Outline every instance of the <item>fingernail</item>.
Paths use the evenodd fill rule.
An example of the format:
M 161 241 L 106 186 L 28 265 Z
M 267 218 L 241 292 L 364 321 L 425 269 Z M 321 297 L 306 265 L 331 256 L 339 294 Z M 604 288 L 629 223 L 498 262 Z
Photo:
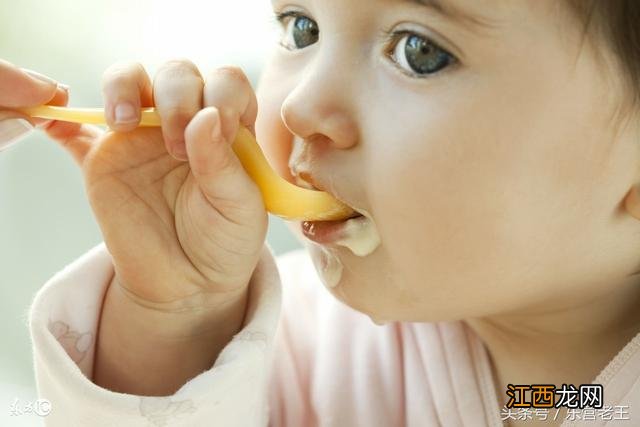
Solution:
M 12 119 L 7 119 L 0 122 L 0 151 L 5 149 L 17 142 L 30 133 L 34 128 L 29 122 L 23 119 L 16 118 Z
M 35 71 L 29 69 L 21 68 L 22 71 L 34 78 L 43 82 L 51 84 L 58 85 L 58 82 L 51 78 Z
M 59 83 L 57 84 L 58 88 L 59 88 L 68 93 L 70 89 L 70 86 L 65 84 Z
M 114 114 L 115 122 L 119 124 L 125 124 L 137 121 L 137 116 L 136 111 L 133 105 L 127 102 L 121 102 L 116 105 L 114 110 Z
M 172 154 L 175 158 L 179 160 L 184 161 L 188 160 L 187 152 L 186 149 L 186 145 L 184 141 L 177 141 L 172 144 Z

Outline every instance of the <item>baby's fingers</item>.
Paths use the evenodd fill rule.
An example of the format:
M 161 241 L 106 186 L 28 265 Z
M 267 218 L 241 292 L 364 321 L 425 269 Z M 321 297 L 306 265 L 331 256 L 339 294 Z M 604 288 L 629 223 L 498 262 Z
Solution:
M 186 146 L 191 170 L 201 190 L 210 204 L 225 217 L 233 221 L 246 223 L 255 219 L 257 214 L 266 213 L 260 192 L 258 188 L 248 175 L 231 147 L 232 142 L 225 138 L 224 126 L 228 123 L 223 123 L 219 110 L 214 107 L 208 107 L 198 112 L 188 125 L 185 134 Z
M 127 132 L 135 129 L 139 125 L 141 107 L 153 107 L 153 98 L 150 78 L 142 65 L 138 63 L 117 63 L 108 68 L 103 75 L 102 88 L 105 105 L 105 114 L 107 123 L 111 129 L 122 132 Z
M 153 89 L 155 104 L 161 120 L 162 131 L 167 151 L 178 160 L 187 160 L 187 155 L 184 136 L 186 127 L 191 120 L 202 107 L 202 91 L 204 83 L 199 71 L 192 62 L 185 60 L 174 60 L 166 63 L 160 68 L 154 79 Z
M 229 140 L 233 139 L 237 133 L 239 124 L 245 125 L 255 136 L 254 126 L 258 109 L 256 95 L 248 79 L 241 69 L 234 67 L 223 67 L 216 70 L 208 76 L 204 89 L 204 106 L 216 106 L 222 116 L 224 136 Z

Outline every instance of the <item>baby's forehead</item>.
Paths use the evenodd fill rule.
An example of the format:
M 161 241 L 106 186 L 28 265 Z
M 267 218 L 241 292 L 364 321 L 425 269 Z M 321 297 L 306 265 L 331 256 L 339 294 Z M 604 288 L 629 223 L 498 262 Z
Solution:
M 513 33 L 520 33 L 529 29 L 535 29 L 543 31 L 553 30 L 552 34 L 573 29 L 575 14 L 571 2 L 580 0 L 298 0 L 294 3 L 284 0 L 271 0 L 274 9 L 279 11 L 289 8 L 300 8 L 324 28 L 348 26 L 350 28 L 368 24 L 377 25 L 383 16 L 386 26 L 392 25 L 388 21 L 396 20 L 403 22 L 415 21 L 428 27 L 436 21 L 436 31 L 444 25 L 450 29 L 458 30 L 468 36 L 488 36 L 492 38 L 511 38 Z
M 571 0 L 435 0 L 382 0 L 382 3 L 391 4 L 398 4 L 407 3 L 419 6 L 427 13 L 435 14 L 454 22 L 461 24 L 468 28 L 485 32 L 493 30 L 507 30 L 516 28 L 520 29 L 531 26 L 546 25 L 561 26 L 565 28 L 575 21 L 575 10 L 571 6 Z
M 550 17 L 557 16 L 561 9 L 569 10 L 566 0 L 443 0 L 383 0 L 387 3 L 410 3 L 421 6 L 430 11 L 458 20 L 478 24 L 497 24 L 502 19 L 530 14 L 542 14 Z
M 354 17 L 365 12 L 385 11 L 391 8 L 410 5 L 415 8 L 419 8 L 428 14 L 432 14 L 471 25 L 487 25 L 494 24 L 510 15 L 521 15 L 525 13 L 536 13 L 542 11 L 556 10 L 567 0 L 427 0 L 298 0 L 296 3 L 305 8 L 315 9 L 321 7 L 324 11 L 338 15 L 346 14 Z M 284 0 L 271 0 L 272 6 L 280 8 L 290 3 Z

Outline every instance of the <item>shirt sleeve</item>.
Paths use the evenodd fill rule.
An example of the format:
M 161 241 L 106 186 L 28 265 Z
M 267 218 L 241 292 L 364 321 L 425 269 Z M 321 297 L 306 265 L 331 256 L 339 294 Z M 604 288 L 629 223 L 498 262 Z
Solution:
M 189 426 L 212 425 L 237 426 L 263 426 L 268 424 L 267 390 L 275 336 L 280 311 L 281 299 L 280 281 L 274 257 L 266 244 L 249 286 L 249 304 L 243 328 L 223 350 L 211 368 L 188 381 L 174 395 L 159 397 L 140 396 L 115 392 L 100 387 L 92 382 L 96 337 L 104 295 L 114 273 L 110 255 L 103 244 L 92 250 L 57 274 L 37 292 L 29 310 L 29 325 L 34 355 L 35 372 L 39 398 L 49 402 L 49 413 L 44 419 L 46 426 Z

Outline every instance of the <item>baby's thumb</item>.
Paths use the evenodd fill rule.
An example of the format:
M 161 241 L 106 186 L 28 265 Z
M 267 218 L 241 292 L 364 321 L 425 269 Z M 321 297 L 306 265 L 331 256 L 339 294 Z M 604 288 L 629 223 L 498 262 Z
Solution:
M 214 107 L 208 107 L 198 112 L 190 122 L 185 131 L 185 141 L 191 170 L 201 190 L 211 205 L 227 218 L 239 221 L 253 221 L 257 213 L 263 213 L 265 209 L 261 194 L 257 186 L 251 179 L 243 167 L 231 146 L 233 141 L 227 141 L 224 136 L 232 127 L 237 129 L 238 123 L 223 123 L 223 119 L 218 109 Z

